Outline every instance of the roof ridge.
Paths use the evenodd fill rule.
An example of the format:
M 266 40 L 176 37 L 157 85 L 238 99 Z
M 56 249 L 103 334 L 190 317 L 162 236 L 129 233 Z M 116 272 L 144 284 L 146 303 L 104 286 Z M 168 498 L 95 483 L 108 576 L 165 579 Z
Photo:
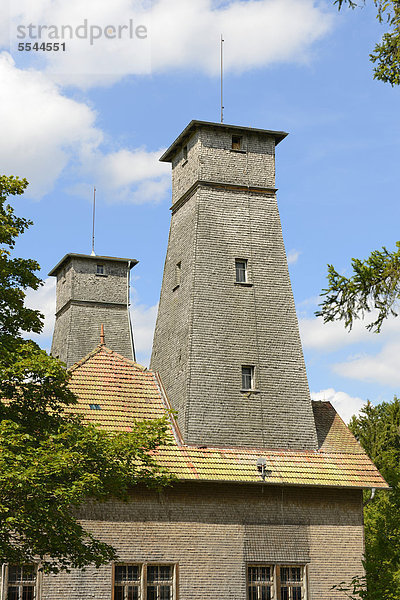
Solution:
M 104 345 L 100 344 L 99 345 L 94 348 L 94 349 L 81 359 L 72 365 L 68 370 L 70 372 L 74 371 L 78 368 L 80 367 L 91 358 L 94 356 L 104 348 Z
M 68 370 L 70 372 L 74 371 L 82 366 L 90 359 L 100 352 L 104 350 L 107 354 L 111 354 L 119 359 L 128 364 L 143 372 L 150 370 L 146 367 L 140 364 L 135 361 L 129 359 L 113 350 L 105 345 L 101 343 L 97 346 L 83 358 L 72 365 Z

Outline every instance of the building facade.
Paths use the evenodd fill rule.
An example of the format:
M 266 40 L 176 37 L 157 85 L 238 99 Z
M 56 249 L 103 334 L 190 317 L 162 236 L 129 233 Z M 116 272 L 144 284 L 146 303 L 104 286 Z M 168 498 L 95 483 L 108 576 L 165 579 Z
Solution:
M 132 361 L 124 280 L 135 260 L 67 255 L 51 273 L 57 276 L 57 317 L 52 352 L 72 366 L 70 384 L 79 401 L 76 409 L 86 420 L 111 431 L 127 431 L 135 419 L 159 417 L 167 413 L 170 421 L 170 443 L 156 451 L 157 462 L 175 475 L 176 483 L 161 492 L 135 487 L 128 502 L 88 503 L 80 509 L 79 518 L 86 529 L 116 548 L 120 559 L 111 565 L 43 577 L 34 565 L 18 567 L 3 565 L 1 599 L 74 600 L 211 600 L 217 596 L 222 600 L 334 600 L 347 597 L 332 587 L 361 573 L 364 547 L 362 491 L 366 488 L 386 488 L 386 482 L 329 403 L 311 402 L 275 196 L 275 147 L 286 133 L 192 121 L 161 158 L 172 163 L 173 189 L 171 226 L 150 371 Z M 95 272 L 104 263 L 109 279 Z M 107 339 L 98 345 L 101 323 Z

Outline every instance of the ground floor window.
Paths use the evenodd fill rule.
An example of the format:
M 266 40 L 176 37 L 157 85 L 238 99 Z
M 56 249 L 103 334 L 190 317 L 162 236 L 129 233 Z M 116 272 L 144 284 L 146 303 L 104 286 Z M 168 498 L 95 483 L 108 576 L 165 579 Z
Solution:
M 5 596 L 6 600 L 33 600 L 37 599 L 37 569 L 36 565 L 30 564 L 19 566 L 9 565 L 5 567 L 6 595 Z
M 174 600 L 176 569 L 175 565 L 156 564 L 116 564 L 114 567 L 114 600 Z
M 296 565 L 252 565 L 248 566 L 247 578 L 248 586 L 248 600 L 306 600 L 305 567 Z

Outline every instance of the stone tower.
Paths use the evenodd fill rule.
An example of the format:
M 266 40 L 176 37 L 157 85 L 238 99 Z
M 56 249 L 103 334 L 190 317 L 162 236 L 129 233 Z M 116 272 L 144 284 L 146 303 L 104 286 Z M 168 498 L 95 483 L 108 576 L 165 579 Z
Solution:
M 99 344 L 101 324 L 104 324 L 106 342 L 109 348 L 132 360 L 135 358 L 132 332 L 129 314 L 129 276 L 131 268 L 138 263 L 133 259 L 77 254 L 67 254 L 48 274 L 57 277 L 56 319 L 52 343 L 51 354 L 57 357 L 69 367 L 92 351 Z
M 192 445 L 317 449 L 316 432 L 275 193 L 275 146 L 286 137 L 287 133 L 198 121 L 192 121 L 159 160 L 172 163 L 172 217 L 150 368 L 159 371 L 172 406 L 178 413 L 177 419 L 185 442 Z

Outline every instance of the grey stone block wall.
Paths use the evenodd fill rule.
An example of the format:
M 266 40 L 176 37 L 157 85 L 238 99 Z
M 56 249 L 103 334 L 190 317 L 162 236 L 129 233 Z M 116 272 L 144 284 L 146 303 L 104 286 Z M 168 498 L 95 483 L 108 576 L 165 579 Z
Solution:
M 115 260 L 111 258 L 74 255 L 68 255 L 56 273 L 57 281 L 56 320 L 52 343 L 51 354 L 61 359 L 69 367 L 92 351 L 100 342 L 100 330 L 103 323 L 105 332 L 105 340 L 108 347 L 129 359 L 133 359 L 128 308 L 128 292 L 127 281 L 129 270 L 128 261 Z M 104 265 L 104 275 L 96 274 L 97 264 Z
M 182 167 L 179 152 L 173 166 L 174 179 L 172 219 L 151 363 L 152 368 L 159 371 L 171 403 L 178 412 L 178 422 L 186 443 L 199 445 L 252 446 L 278 448 L 316 449 L 317 443 L 312 409 L 276 199 L 274 193 L 274 137 L 250 132 L 243 137 L 244 154 L 230 150 L 231 133 L 206 127 L 192 135 L 193 145 L 188 144 L 188 163 Z M 241 393 L 241 368 L 244 364 L 255 366 L 256 392 Z M 248 260 L 248 286 L 235 283 L 235 258 Z M 182 267 L 182 284 L 174 290 L 174 268 L 180 260 Z M 193 189 L 193 177 L 201 170 L 201 178 Z M 191 195 L 182 197 L 182 191 L 191 188 Z M 189 175 L 184 186 L 184 172 Z
M 344 594 L 332 591 L 333 585 L 362 573 L 361 557 L 363 553 L 362 494 L 360 490 L 344 490 L 242 485 L 233 484 L 181 483 L 159 494 L 138 487 L 128 503 L 118 502 L 86 506 L 80 513 L 81 522 L 97 536 L 116 547 L 121 561 L 129 563 L 156 563 L 177 565 L 177 599 L 182 600 L 212 600 L 217 596 L 223 600 L 246 600 L 246 572 L 248 564 L 292 564 L 305 565 L 308 573 L 308 600 L 325 600 L 344 599 Z M 82 600 L 88 598 L 99 600 L 112 600 L 112 565 L 107 565 L 100 569 L 90 568 L 84 572 L 77 570 L 54 577 L 44 577 L 42 600 Z

